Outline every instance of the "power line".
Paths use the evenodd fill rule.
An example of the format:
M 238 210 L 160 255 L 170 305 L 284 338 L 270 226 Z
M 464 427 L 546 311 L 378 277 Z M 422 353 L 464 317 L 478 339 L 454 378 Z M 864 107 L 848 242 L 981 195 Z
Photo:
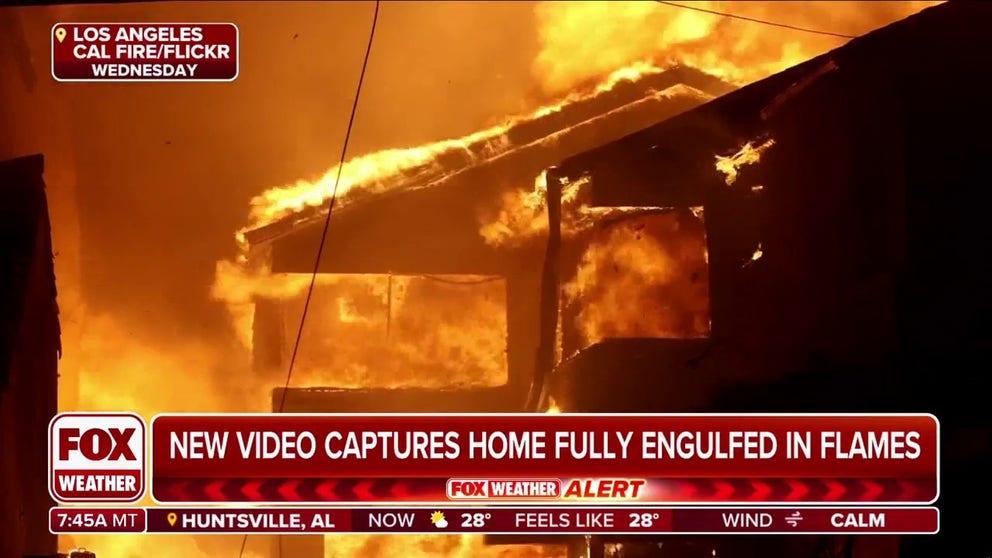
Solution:
M 376 0 L 371 29 L 355 94 L 334 183 L 328 204 L 328 208 L 319 245 L 317 251 L 313 269 L 290 361 L 285 383 L 285 388 L 289 387 L 300 345 L 303 331 L 314 289 L 322 256 L 326 242 L 331 217 L 336 201 L 336 196 L 347 153 L 350 138 L 356 114 L 361 92 L 374 39 L 380 5 L 380 0 Z M 287 390 L 284 388 L 278 411 L 282 412 L 285 403 Z
M 500 276 L 494 276 L 469 279 L 454 279 L 433 275 L 421 275 L 420 278 L 443 284 L 456 285 L 476 285 L 494 282 L 504 280 L 504 277 Z
M 314 290 L 321 260 L 325 245 L 332 213 L 335 206 L 338 187 L 345 162 L 353 126 L 374 40 L 380 8 L 380 0 L 376 0 L 369 36 L 353 101 L 334 183 L 329 201 L 321 238 L 316 255 L 312 274 L 303 308 L 279 406 L 277 412 L 282 412 L 285 404 L 287 392 L 290 385 L 301 341 L 303 330 Z M 240 549 L 239 558 L 243 558 L 249 535 L 245 535 Z
M 801 32 L 826 36 L 850 39 L 856 38 L 856 36 L 852 35 L 820 30 L 808 28 L 777 22 L 770 21 L 741 15 L 722 12 L 705 8 L 661 0 L 654 0 L 656 3 L 678 8 L 685 9 L 717 16 L 770 26 Z

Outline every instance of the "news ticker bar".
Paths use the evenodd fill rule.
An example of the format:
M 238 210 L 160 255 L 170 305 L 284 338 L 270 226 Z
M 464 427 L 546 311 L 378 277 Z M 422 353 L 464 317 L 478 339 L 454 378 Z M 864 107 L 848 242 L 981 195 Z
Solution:
M 937 496 L 937 482 L 931 479 L 873 479 L 841 478 L 837 479 L 661 478 L 636 479 L 618 478 L 451 479 L 439 478 L 277 478 L 273 479 L 207 478 L 167 478 L 153 477 L 151 492 L 155 501 L 162 504 L 245 503 L 343 503 L 370 504 L 374 503 L 419 504 L 449 501 L 455 505 L 493 503 L 525 505 L 546 504 L 571 505 L 616 503 L 620 501 L 643 504 L 681 505 L 690 504 L 760 504 L 779 503 L 804 504 L 816 503 L 901 504 L 930 504 Z
M 928 414 L 252 414 L 168 414 L 155 416 L 149 425 L 134 413 L 63 413 L 53 419 L 50 429 L 50 492 L 59 503 L 137 503 L 148 491 L 157 505 L 224 504 L 357 504 L 433 505 L 442 500 L 458 505 L 608 505 L 618 503 L 648 505 L 872 504 L 877 505 L 932 505 L 939 496 L 939 422 Z
M 385 534 L 604 535 L 709 534 L 932 534 L 939 532 L 939 510 L 934 507 L 855 507 L 735 508 L 573 507 L 439 507 L 388 508 L 374 507 L 350 508 L 257 508 L 71 507 L 51 508 L 50 529 L 53 534 L 104 534 L 127 533 L 170 534 L 324 534 L 347 533 Z

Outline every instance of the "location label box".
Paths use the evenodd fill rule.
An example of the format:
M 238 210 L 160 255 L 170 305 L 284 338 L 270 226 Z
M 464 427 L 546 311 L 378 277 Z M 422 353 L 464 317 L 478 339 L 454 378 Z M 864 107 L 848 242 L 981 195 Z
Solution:
M 49 432 L 49 487 L 51 496 L 58 502 L 71 503 L 136 502 L 144 496 L 147 463 L 146 426 L 142 418 L 132 413 L 61 413 L 51 421 Z
M 194 82 L 234 81 L 239 75 L 239 29 L 234 23 L 58 23 L 51 28 L 52 76 L 56 81 L 127 81 L 150 82 L 188 81 Z

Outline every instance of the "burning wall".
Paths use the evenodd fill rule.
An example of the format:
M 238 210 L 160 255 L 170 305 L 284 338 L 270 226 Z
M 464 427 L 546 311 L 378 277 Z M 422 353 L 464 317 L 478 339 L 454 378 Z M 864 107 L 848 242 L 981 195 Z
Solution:
M 564 286 L 566 327 L 570 326 L 575 336 L 563 339 L 563 354 L 568 355 L 591 344 L 610 338 L 634 337 L 675 338 L 698 338 L 710 336 L 708 264 L 705 227 L 701 210 L 689 208 L 639 216 L 608 224 L 597 230 L 584 249 L 573 276 Z
M 507 380 L 506 335 L 506 286 L 503 278 L 471 276 L 335 275 L 316 290 L 301 342 L 308 347 L 297 364 L 298 376 L 304 384 L 347 388 L 440 387 L 491 387 L 503 385 Z M 302 296 L 286 303 L 283 319 L 286 340 L 296 338 L 302 310 Z

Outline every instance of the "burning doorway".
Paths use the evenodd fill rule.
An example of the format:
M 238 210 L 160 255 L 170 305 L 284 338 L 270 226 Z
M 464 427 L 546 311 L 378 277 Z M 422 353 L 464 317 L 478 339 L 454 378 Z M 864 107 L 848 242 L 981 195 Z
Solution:
M 663 210 L 602 224 L 592 232 L 574 266 L 575 272 L 563 287 L 562 353 L 568 355 L 608 338 L 706 338 L 710 333 L 709 298 L 709 274 L 705 227 L 701 208 Z

